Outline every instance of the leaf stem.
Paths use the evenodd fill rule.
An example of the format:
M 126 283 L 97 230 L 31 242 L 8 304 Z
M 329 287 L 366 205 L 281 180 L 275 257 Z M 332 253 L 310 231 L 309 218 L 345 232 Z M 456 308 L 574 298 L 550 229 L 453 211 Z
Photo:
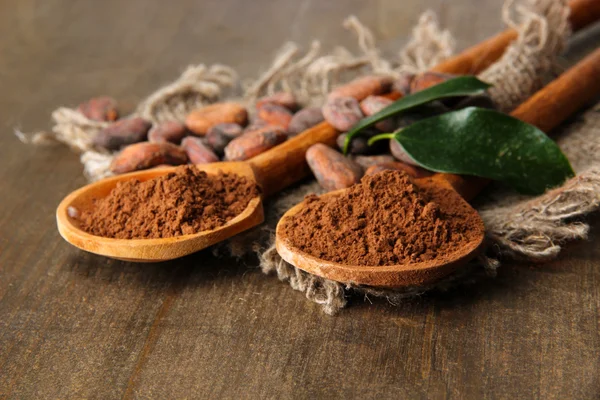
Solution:
M 392 139 L 395 137 L 395 133 L 381 133 L 383 134 L 379 134 L 372 137 L 368 140 L 368 144 L 370 147 L 374 143 L 380 140 L 388 139 Z

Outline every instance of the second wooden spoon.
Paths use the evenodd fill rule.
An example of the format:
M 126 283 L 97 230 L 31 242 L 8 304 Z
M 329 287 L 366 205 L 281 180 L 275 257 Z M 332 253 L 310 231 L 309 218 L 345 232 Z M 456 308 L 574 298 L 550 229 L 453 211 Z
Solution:
M 399 265 L 377 266 L 348 265 L 317 258 L 293 246 L 282 233 L 282 221 L 301 211 L 306 203 L 302 202 L 289 210 L 282 218 L 277 227 L 276 236 L 276 247 L 278 252 L 285 261 L 301 269 L 316 275 L 339 282 L 390 288 L 404 287 L 414 285 L 421 285 L 435 281 L 455 271 L 477 255 L 484 238 L 484 226 L 480 218 L 479 228 L 474 240 L 462 248 L 456 249 L 454 253 L 442 259 L 425 262 Z M 600 93 L 600 49 L 597 50 L 563 74 L 557 79 L 534 95 L 510 114 L 545 131 L 551 130 L 582 106 Z M 416 185 L 438 185 L 448 189 L 448 196 L 464 197 L 465 201 L 471 199 L 489 182 L 485 179 L 464 177 L 448 174 L 436 174 L 432 177 L 415 180 Z M 338 196 L 348 189 L 329 193 L 322 196 Z M 478 216 L 477 212 L 467 204 L 474 216 Z

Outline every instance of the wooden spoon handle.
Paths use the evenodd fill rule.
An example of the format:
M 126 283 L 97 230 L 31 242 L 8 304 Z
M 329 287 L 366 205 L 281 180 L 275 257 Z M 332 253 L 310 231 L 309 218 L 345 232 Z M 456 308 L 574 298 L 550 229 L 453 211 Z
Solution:
M 306 152 L 311 145 L 318 143 L 322 143 L 333 147 L 340 132 L 326 122 L 322 122 L 279 145 L 251 159 L 249 162 L 255 174 L 257 182 L 261 185 L 265 196 L 271 195 L 300 180 L 309 174 L 310 170 L 306 162 L 305 157 Z
M 518 35 L 514 29 L 509 29 L 465 50 L 459 54 L 446 60 L 435 67 L 431 70 L 438 72 L 450 72 L 458 74 L 477 74 L 485 69 L 498 59 L 503 54 L 504 50 Z M 573 31 L 577 31 L 600 19 L 600 0 L 572 0 L 569 2 L 570 12 L 569 20 Z
M 326 122 L 324 122 L 275 147 L 251 159 L 250 163 L 255 173 L 257 181 L 262 186 L 265 196 L 275 193 L 307 176 L 310 172 L 305 160 L 305 153 L 310 146 L 317 143 L 322 143 L 334 147 L 337 136 L 341 133 Z M 515 30 L 509 30 L 472 47 L 432 69 L 439 72 L 462 74 L 468 73 L 477 74 L 485 69 L 499 58 L 508 44 L 518 36 Z M 571 22 L 574 30 L 581 29 L 596 20 L 600 19 L 600 0 L 573 0 L 569 3 L 571 8 Z M 462 186 L 457 182 L 456 187 Z
M 511 113 L 512 116 L 533 125 L 546 132 L 554 128 L 596 96 L 600 94 L 600 47 L 592 53 L 558 77 L 523 103 Z M 431 179 L 438 182 L 443 181 L 452 186 L 465 200 L 470 200 L 476 195 L 490 182 L 486 179 L 471 177 L 463 177 L 451 174 L 435 174 Z

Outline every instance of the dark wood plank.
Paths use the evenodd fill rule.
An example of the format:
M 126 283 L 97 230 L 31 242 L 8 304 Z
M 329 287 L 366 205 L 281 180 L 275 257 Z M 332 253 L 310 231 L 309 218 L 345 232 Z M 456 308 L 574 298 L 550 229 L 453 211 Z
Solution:
M 0 398 L 328 398 L 333 397 L 428 398 L 597 398 L 600 391 L 599 323 L 600 293 L 599 242 L 597 231 L 589 242 L 576 244 L 559 260 L 544 266 L 515 265 L 503 267 L 498 277 L 475 286 L 421 297 L 397 306 L 369 299 L 353 299 L 353 307 L 332 318 L 287 286 L 257 271 L 255 259 L 242 262 L 216 259 L 207 251 L 170 263 L 141 265 L 113 261 L 77 251 L 61 240 L 55 229 L 53 210 L 64 195 L 84 183 L 77 157 L 64 148 L 37 148 L 21 145 L 12 134 L 14 125 L 29 130 L 48 128 L 49 114 L 58 104 L 74 104 L 93 95 L 110 94 L 129 106 L 193 62 L 219 62 L 235 66 L 244 77 L 266 68 L 285 37 L 307 45 L 312 38 L 322 37 L 326 47 L 354 44 L 339 24 L 352 12 L 375 31 L 385 51 L 397 49 L 406 39 L 419 14 L 428 7 L 435 9 L 463 47 L 500 30 L 500 1 L 480 1 L 475 8 L 470 0 L 343 2 L 269 0 L 205 2 L 182 0 L 176 5 L 160 1 L 0 1 L 0 135 L 0 353 Z

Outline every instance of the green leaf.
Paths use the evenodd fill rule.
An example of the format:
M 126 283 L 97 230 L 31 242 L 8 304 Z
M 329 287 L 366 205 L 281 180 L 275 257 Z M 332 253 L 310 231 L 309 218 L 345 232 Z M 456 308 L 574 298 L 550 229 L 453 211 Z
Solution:
M 369 117 L 363 119 L 349 131 L 344 144 L 343 153 L 346 154 L 352 137 L 356 136 L 360 131 L 377 123 L 378 122 L 396 115 L 403 112 L 436 100 L 445 98 L 478 94 L 483 92 L 491 86 L 473 76 L 461 76 L 446 81 L 413 94 L 404 97 L 396 101 L 377 113 Z
M 401 144 L 406 152 L 421 166 L 431 171 L 478 176 L 504 182 L 522 193 L 531 194 L 541 194 L 547 189 L 561 184 L 574 173 L 570 163 L 556 144 L 537 128 L 510 116 L 493 110 L 471 107 L 418 121 L 396 133 L 394 138 Z

